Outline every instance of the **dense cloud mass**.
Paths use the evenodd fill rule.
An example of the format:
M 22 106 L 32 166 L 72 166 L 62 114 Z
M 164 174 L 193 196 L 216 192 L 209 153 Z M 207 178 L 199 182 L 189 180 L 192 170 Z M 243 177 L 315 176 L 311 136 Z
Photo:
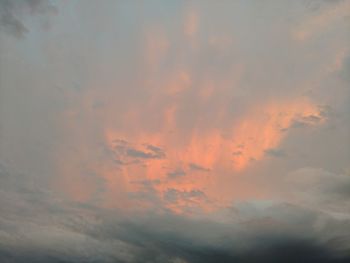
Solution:
M 0 262 L 127 262 L 131 263 L 286 262 L 350 262 L 350 27 L 350 0 L 248 1 L 98 1 L 0 0 Z
M 343 213 L 331 213 L 328 209 L 289 203 L 285 201 L 248 201 L 240 202 L 217 213 L 190 217 L 177 215 L 169 211 L 154 214 L 146 212 L 129 214 L 116 210 L 112 211 L 94 206 L 56 198 L 51 193 L 36 188 L 35 184 L 21 183 L 20 175 L 1 166 L 1 230 L 0 234 L 1 242 L 0 258 L 2 262 L 219 262 L 310 262 L 347 262 L 350 258 L 350 217 Z M 340 187 L 345 183 L 350 184 L 350 177 L 345 181 L 341 178 L 332 182 L 332 186 Z M 339 199 L 348 200 L 348 193 L 340 193 L 337 199 L 333 200 L 334 205 L 339 204 Z M 318 197 L 312 193 L 303 201 Z

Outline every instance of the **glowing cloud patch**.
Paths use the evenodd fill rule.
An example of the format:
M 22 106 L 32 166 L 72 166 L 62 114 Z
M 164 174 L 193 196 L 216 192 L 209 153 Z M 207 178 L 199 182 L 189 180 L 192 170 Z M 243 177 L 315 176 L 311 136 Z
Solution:
M 176 127 L 176 119 L 169 117 L 166 111 L 162 130 L 152 133 L 148 133 L 144 131 L 128 133 L 106 130 L 106 142 L 117 156 L 119 171 L 128 184 L 132 181 L 158 181 L 152 188 L 154 194 L 169 208 L 179 211 L 179 206 L 186 206 L 189 202 L 194 205 L 192 198 L 196 200 L 195 205 L 203 208 L 208 208 L 208 200 L 215 199 L 216 192 L 214 188 L 222 183 L 220 171 L 235 174 L 249 167 L 250 163 L 264 159 L 267 152 L 277 147 L 292 127 L 317 125 L 323 122 L 325 118 L 319 108 L 304 100 L 298 100 L 284 103 L 272 103 L 251 110 L 237 122 L 231 125 L 231 137 L 223 136 L 220 130 L 209 127 L 205 130 L 191 129 L 186 136 L 176 130 L 171 133 L 167 132 L 169 126 Z M 140 191 L 132 185 L 132 191 Z M 176 106 L 171 113 L 176 115 Z M 192 196 L 194 192 L 204 194 Z M 186 196 L 186 200 L 180 200 Z

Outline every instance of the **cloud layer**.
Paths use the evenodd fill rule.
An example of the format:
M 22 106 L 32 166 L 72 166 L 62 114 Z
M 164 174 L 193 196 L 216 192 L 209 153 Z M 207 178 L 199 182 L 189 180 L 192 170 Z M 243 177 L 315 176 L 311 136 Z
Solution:
M 80 1 L 0 0 L 0 262 L 171 262 L 175 263 L 218 262 L 346 262 L 350 260 L 350 152 L 349 29 L 350 1 L 213 1 L 176 1 L 169 3 L 157 0 L 141 3 L 134 1 Z

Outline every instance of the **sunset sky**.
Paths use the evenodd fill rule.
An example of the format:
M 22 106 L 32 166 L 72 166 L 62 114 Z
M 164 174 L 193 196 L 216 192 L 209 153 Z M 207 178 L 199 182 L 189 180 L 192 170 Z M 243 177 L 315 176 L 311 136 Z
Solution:
M 0 0 L 0 262 L 119 262 L 142 263 L 308 262 L 350 262 L 350 0 L 196 0 L 100 0 Z

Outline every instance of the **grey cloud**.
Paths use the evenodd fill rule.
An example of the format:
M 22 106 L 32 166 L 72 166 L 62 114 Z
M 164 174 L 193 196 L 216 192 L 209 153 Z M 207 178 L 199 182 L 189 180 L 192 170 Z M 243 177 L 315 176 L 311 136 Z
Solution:
M 328 118 L 332 116 L 333 112 L 332 107 L 328 105 L 318 105 L 318 110 L 317 114 L 313 114 L 305 116 L 297 116 L 293 121 L 291 127 L 294 128 L 301 128 L 308 127 L 319 124 L 323 121 L 328 120 Z
M 158 207 L 159 209 L 157 210 L 163 210 L 162 203 L 160 199 L 159 195 L 155 188 L 155 186 L 159 184 L 162 181 L 158 180 L 143 180 L 139 181 L 133 181 L 132 183 L 140 186 L 140 188 L 138 191 L 130 192 L 128 193 L 128 197 L 134 200 L 138 201 L 141 206 L 146 203 L 154 208 Z
M 297 202 L 301 205 L 307 206 L 330 212 L 339 213 L 348 216 L 350 209 L 349 201 L 350 195 L 350 175 L 333 173 L 323 169 L 308 167 L 302 168 L 289 173 L 285 178 L 287 186 L 294 195 Z
M 177 200 L 190 201 L 194 201 L 198 199 L 206 199 L 206 194 L 199 190 L 183 191 L 171 188 L 166 191 L 164 195 L 165 200 L 172 203 L 179 201 Z
M 147 152 L 131 148 L 130 148 L 126 150 L 126 154 L 131 157 L 147 159 L 160 159 L 165 157 L 166 156 L 162 153 L 151 151 Z
M 134 181 L 131 183 L 140 184 L 146 187 L 151 187 L 151 186 L 159 184 L 161 181 L 158 179 L 154 179 L 156 180 L 148 180 Z
M 349 56 L 344 59 L 343 66 L 340 71 L 339 74 L 344 80 L 349 82 L 350 80 L 350 56 Z
M 56 195 L 52 192 L 40 188 L 37 183 L 30 183 L 26 175 L 22 175 L 10 170 L 5 166 L 0 166 L 0 262 L 7 262 L 11 263 L 24 262 L 126 262 L 127 256 L 124 256 L 122 251 L 126 245 L 117 242 L 113 242 L 116 247 L 110 246 L 92 238 L 87 235 L 89 227 L 93 227 L 96 216 L 102 211 L 99 208 L 92 205 L 84 204 L 73 202 Z
M 321 0 L 323 1 L 317 0 L 305 0 L 307 1 L 303 1 L 304 6 L 305 4 L 306 9 L 313 12 L 317 12 L 318 11 L 322 8 L 329 8 L 331 4 L 332 5 L 340 4 L 338 3 L 345 1 L 343 0 Z
M 131 164 L 135 162 L 135 160 L 121 160 L 129 157 L 133 159 L 164 159 L 166 156 L 165 152 L 159 147 L 152 145 L 147 144 L 145 145 L 134 145 L 124 140 L 114 140 L 113 143 L 113 151 L 116 156 L 116 160 L 119 164 L 123 165 L 124 164 Z
M 118 224 L 112 223 L 114 220 L 110 218 L 96 228 L 92 235 L 96 237 L 103 237 L 109 240 L 119 239 L 128 244 L 132 244 L 138 248 L 133 262 L 263 262 L 346 262 L 350 256 L 344 243 L 346 240 L 335 241 L 334 236 L 323 235 L 323 231 L 328 232 L 332 229 L 328 226 L 336 227 L 339 235 L 345 226 L 349 225 L 349 222 L 335 222 L 327 216 L 325 220 L 332 224 L 325 223 L 320 229 L 313 227 L 318 220 L 321 214 L 285 204 L 276 204 L 265 208 L 256 210 L 257 217 L 244 219 L 245 211 L 241 208 L 238 215 L 231 217 L 229 222 L 221 223 L 209 220 L 191 219 L 171 214 L 134 217 L 126 221 L 122 221 Z
M 165 154 L 162 148 L 152 145 L 148 145 L 150 144 L 146 145 L 146 148 L 156 154 L 157 154 L 162 157 L 165 157 Z
M 311 115 L 307 116 L 303 116 L 294 119 L 292 124 L 291 127 L 294 128 L 300 128 L 309 127 L 316 124 L 320 123 L 323 119 L 321 116 Z
M 235 156 L 239 156 L 242 155 L 242 151 L 237 151 L 233 152 L 234 157 Z
M 186 172 L 184 170 L 180 169 L 177 169 L 168 173 L 167 174 L 168 177 L 171 178 L 175 178 L 180 177 L 186 175 Z
M 195 263 L 218 262 L 346 262 L 350 259 L 349 240 L 350 219 L 339 219 L 327 213 L 298 205 L 276 201 L 247 201 L 243 203 L 237 203 L 232 207 L 221 212 L 222 218 L 217 220 L 211 214 L 200 218 L 177 215 L 165 210 L 160 213 L 152 211 L 127 215 L 116 211 L 110 211 L 87 204 L 76 203 L 56 197 L 51 193 L 43 191 L 26 181 L 18 180 L 18 175 L 1 165 L 0 188 L 0 210 L 0 258 L 1 262 L 115 262 L 128 262 L 132 263 L 151 262 L 167 263 L 182 262 Z M 179 199 L 192 200 L 204 198 L 204 193 L 195 190 L 186 192 L 169 189 L 169 201 L 173 202 Z M 147 188 L 152 188 L 153 183 L 141 182 Z
M 2 29 L 6 32 L 16 37 L 23 37 L 29 30 L 24 24 L 21 18 L 22 15 L 32 15 L 39 14 L 54 13 L 58 10 L 48 1 L 42 0 L 19 0 L 15 1 L 7 0 L 0 0 L 0 30 Z
M 189 166 L 190 169 L 199 171 L 208 172 L 210 171 L 210 169 L 199 165 L 195 163 L 190 163 Z
M 266 151 L 265 149 L 265 154 L 269 155 L 273 157 L 277 157 L 282 158 L 280 157 L 285 157 L 288 155 L 281 149 L 267 149 Z
M 4 12 L 0 17 L 0 21 L 1 25 L 6 32 L 10 32 L 12 34 L 17 37 L 22 37 L 28 30 L 23 24 L 23 23 L 18 20 L 9 13 Z

